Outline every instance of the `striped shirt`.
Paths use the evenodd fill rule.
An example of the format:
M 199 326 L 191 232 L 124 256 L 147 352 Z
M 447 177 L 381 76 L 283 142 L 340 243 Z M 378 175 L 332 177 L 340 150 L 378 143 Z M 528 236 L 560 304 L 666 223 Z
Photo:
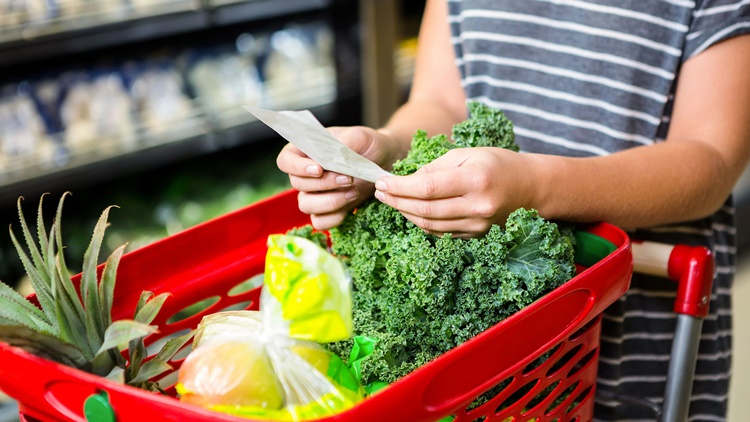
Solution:
M 452 40 L 466 96 L 502 110 L 514 123 L 516 139 L 522 151 L 582 157 L 607 155 L 617 151 L 664 141 L 669 126 L 674 90 L 681 64 L 719 41 L 750 32 L 750 0 L 514 0 L 448 0 Z M 608 397 L 612 394 L 643 398 L 662 404 L 675 322 L 674 312 L 675 287 L 673 282 L 635 275 L 628 293 L 608 309 L 603 318 L 595 416 L 599 420 L 654 420 L 653 411 L 631 405 L 620 406 Z M 709 317 L 704 321 L 690 409 L 690 421 L 725 421 L 731 363 L 731 287 L 736 258 L 734 210 L 731 199 L 718 212 L 706 219 L 629 233 L 636 239 L 709 246 L 716 255 L 716 271 Z

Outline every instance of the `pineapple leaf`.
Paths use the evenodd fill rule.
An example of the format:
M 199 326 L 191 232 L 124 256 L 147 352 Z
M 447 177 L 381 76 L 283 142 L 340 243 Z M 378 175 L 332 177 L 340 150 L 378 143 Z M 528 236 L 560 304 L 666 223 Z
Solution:
M 136 305 L 134 316 L 138 314 L 141 310 L 148 302 L 155 295 L 150 291 L 144 291 L 146 290 L 142 291 L 138 301 Z
M 0 309 L 0 317 L 9 320 L 17 321 L 37 331 L 48 332 L 50 333 L 54 331 L 44 313 L 14 290 L 9 286 L 0 281 L 0 298 L 4 304 Z
M 21 348 L 35 355 L 70 366 L 81 369 L 87 370 L 89 366 L 89 361 L 80 350 L 74 345 L 69 344 L 51 335 L 37 332 L 23 326 L 0 326 L 0 341 L 4 342 L 12 346 Z
M 116 382 L 121 384 L 125 384 L 125 373 L 123 368 L 122 367 L 116 366 L 107 374 L 106 374 L 105 378 Z
M 135 377 L 126 382 L 129 384 L 136 384 L 146 382 L 152 378 L 172 370 L 172 366 L 165 362 L 157 359 L 151 359 L 143 364 Z
M 92 361 L 92 372 L 96 375 L 102 376 L 106 376 L 111 373 L 114 369 L 118 367 L 117 363 L 112 354 L 109 350 L 108 352 L 100 353 L 96 355 Z
M 61 340 L 72 344 L 81 345 L 83 353 L 89 360 L 93 358 L 93 354 L 88 346 L 85 335 L 85 329 L 81 321 L 73 314 L 71 314 L 70 310 L 63 301 L 55 301 L 55 309 L 57 317 L 58 336 Z
M 156 327 L 130 320 L 119 320 L 112 323 L 105 332 L 104 341 L 96 354 L 104 352 L 114 348 L 123 348 L 132 340 L 147 336 L 158 331 Z
M 61 283 L 65 294 L 69 299 L 75 309 L 80 321 L 85 321 L 85 312 L 79 294 L 76 290 L 71 280 L 72 276 L 67 267 L 64 254 L 64 246 L 62 242 L 62 233 L 61 229 L 62 215 L 62 211 L 65 197 L 70 193 L 66 192 L 59 200 L 53 226 L 50 230 L 49 238 L 51 243 L 54 238 L 57 248 L 57 254 L 52 256 L 55 262 L 56 268 L 56 274 Z
M 172 338 L 166 342 L 156 355 L 155 358 L 162 361 L 167 362 L 173 358 L 177 352 L 179 352 L 193 337 L 196 331 L 192 330 L 187 333 L 177 337 Z
M 23 235 L 31 257 L 31 262 L 33 262 L 33 266 L 39 270 L 46 270 L 45 262 L 41 255 L 40 250 L 37 246 L 26 222 L 21 203 L 23 198 L 19 197 L 17 204 L 18 213 Z M 50 287 L 50 277 L 45 271 L 40 274 L 40 280 L 46 284 L 46 287 Z M 46 242 L 40 245 L 42 250 L 46 250 Z M 38 221 L 43 219 L 40 214 Z M 41 199 L 39 211 L 41 214 Z M 44 224 L 42 220 L 42 228 Z
M 134 378 L 139 372 L 144 360 L 147 356 L 147 351 L 143 337 L 130 341 L 129 346 L 129 363 L 126 372 L 126 380 Z
M 10 236 L 15 248 L 32 285 L 36 293 L 37 298 L 48 321 L 56 321 L 54 302 L 49 291 L 49 287 L 43 280 L 37 269 L 33 265 L 31 261 L 21 246 L 12 229 L 10 229 Z
M 61 333 L 65 332 L 65 339 L 71 343 L 81 345 L 84 351 L 89 358 L 93 358 L 94 353 L 100 344 L 92 342 L 84 324 L 85 318 L 82 314 L 82 309 L 80 300 L 69 278 L 65 280 L 59 271 L 59 264 L 61 257 L 59 253 L 54 259 L 57 264 L 55 276 L 52 281 L 57 295 L 54 299 L 57 307 L 58 323 Z
M 37 233 L 39 243 L 42 247 L 41 251 L 42 255 L 42 262 L 48 262 L 48 255 L 45 253 L 44 246 L 50 243 L 46 234 L 46 229 L 43 217 L 43 199 L 46 194 L 42 194 L 40 197 L 37 213 L 37 219 L 36 223 Z
M 111 309 L 113 305 L 114 295 L 114 290 L 118 266 L 125 249 L 126 245 L 122 245 L 115 250 L 109 257 L 105 265 L 99 285 L 98 294 L 102 320 L 105 327 L 109 326 L 112 322 Z
M 106 228 L 109 211 L 112 207 L 110 206 L 103 211 L 95 226 L 93 235 L 88 247 L 84 254 L 81 282 L 81 292 L 85 309 L 85 323 L 87 331 L 91 338 L 95 339 L 97 344 L 102 341 L 102 334 L 107 329 L 100 317 L 102 314 L 101 305 L 99 301 L 97 268 L 99 253 Z
M 156 317 L 167 298 L 172 295 L 168 293 L 162 293 L 150 299 L 136 310 L 135 319 L 137 321 L 146 324 L 150 324 Z M 147 292 L 151 295 L 153 293 Z

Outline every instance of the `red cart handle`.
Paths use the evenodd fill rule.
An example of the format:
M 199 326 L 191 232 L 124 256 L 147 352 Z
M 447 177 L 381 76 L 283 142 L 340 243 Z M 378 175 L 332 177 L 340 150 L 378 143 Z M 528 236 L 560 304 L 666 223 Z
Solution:
M 708 248 L 696 246 L 676 245 L 670 245 L 653 242 L 641 242 L 633 241 L 632 246 L 635 272 L 667 277 L 678 283 L 677 295 L 674 307 L 675 313 L 693 316 L 699 318 L 705 318 L 708 314 L 715 265 L 713 256 Z

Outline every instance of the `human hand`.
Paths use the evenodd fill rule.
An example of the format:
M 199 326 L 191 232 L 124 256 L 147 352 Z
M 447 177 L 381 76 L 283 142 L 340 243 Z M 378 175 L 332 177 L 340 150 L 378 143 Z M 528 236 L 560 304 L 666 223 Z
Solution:
M 511 212 L 521 207 L 530 207 L 534 202 L 534 172 L 537 167 L 534 157 L 498 148 L 458 148 L 450 151 L 409 176 L 393 176 L 381 177 L 376 183 L 375 198 L 397 209 L 408 219 L 428 233 L 438 235 L 451 232 L 454 237 L 467 238 L 480 236 L 488 232 L 492 224 L 503 222 Z
M 350 211 L 373 194 L 374 188 L 372 183 L 335 172 L 327 171 L 292 144 L 287 144 L 277 157 L 277 167 L 289 175 L 291 186 L 298 191 L 298 206 L 301 211 L 310 215 L 313 227 L 319 230 L 325 230 L 339 225 Z M 398 156 L 398 147 L 388 132 L 361 126 L 333 127 L 328 129 L 337 139 L 359 154 L 369 159 L 385 169 L 389 169 Z

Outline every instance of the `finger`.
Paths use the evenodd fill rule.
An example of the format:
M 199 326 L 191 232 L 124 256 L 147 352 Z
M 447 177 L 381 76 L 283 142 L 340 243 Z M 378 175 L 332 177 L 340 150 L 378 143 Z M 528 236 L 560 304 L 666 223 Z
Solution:
M 290 182 L 292 187 L 298 191 L 311 192 L 320 192 L 343 189 L 352 186 L 354 182 L 352 177 L 333 172 L 325 171 L 321 177 L 300 177 L 290 175 Z
M 342 210 L 347 211 L 353 209 L 354 203 L 360 196 L 359 191 L 355 185 L 350 188 L 319 193 L 311 192 L 300 192 L 298 195 L 298 208 L 304 213 L 311 215 L 320 215 L 338 212 Z
M 458 171 L 455 168 L 451 171 L 439 171 L 435 172 L 425 171 L 420 171 L 408 176 L 388 176 L 382 177 L 376 182 L 375 186 L 378 191 L 399 197 L 421 199 L 435 199 L 448 198 L 460 196 L 467 192 L 472 190 L 472 188 L 477 182 L 476 178 L 466 172 Z
M 429 234 L 437 236 L 442 236 L 448 232 L 453 238 L 462 238 L 466 239 L 470 238 L 481 237 L 489 231 L 489 228 L 485 222 L 468 219 L 444 220 L 439 220 L 429 219 L 411 214 L 402 212 L 403 216 Z
M 277 167 L 282 171 L 290 175 L 302 177 L 321 177 L 324 172 L 322 167 L 297 148 L 291 144 L 287 144 L 282 150 L 277 157 Z
M 319 214 L 311 215 L 311 225 L 317 230 L 327 230 L 340 225 L 348 214 L 348 212 L 340 211 L 340 212 L 325 214 Z
M 481 202 L 473 202 L 467 201 L 462 197 L 456 197 L 433 199 L 426 199 L 394 196 L 387 192 L 376 190 L 374 196 L 380 201 L 397 209 L 403 213 L 408 213 L 415 216 L 431 220 L 454 220 L 468 217 L 469 216 L 486 216 L 489 210 L 480 209 Z

